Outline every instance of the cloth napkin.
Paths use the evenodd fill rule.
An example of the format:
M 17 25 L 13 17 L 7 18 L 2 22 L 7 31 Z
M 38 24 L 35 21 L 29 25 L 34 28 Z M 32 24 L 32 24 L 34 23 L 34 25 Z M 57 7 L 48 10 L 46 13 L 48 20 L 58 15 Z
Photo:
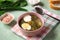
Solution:
M 44 18 L 45 22 L 44 26 L 41 32 L 41 34 L 37 36 L 34 37 L 28 37 L 28 36 L 26 36 L 20 31 L 19 26 L 17 24 L 10 29 L 15 33 L 18 35 L 26 39 L 26 40 L 43 40 L 43 39 L 52 30 L 52 28 L 54 28 L 56 24 L 57 25 L 57 23 L 60 22 L 56 20 L 57 19 L 60 20 L 60 17 L 58 15 L 49 12 L 48 10 L 42 8 L 45 13 L 46 14 L 42 15 L 43 18 Z M 56 18 L 55 20 L 54 18 Z M 51 16 L 52 16 L 52 17 Z M 54 18 L 53 17 L 54 17 Z

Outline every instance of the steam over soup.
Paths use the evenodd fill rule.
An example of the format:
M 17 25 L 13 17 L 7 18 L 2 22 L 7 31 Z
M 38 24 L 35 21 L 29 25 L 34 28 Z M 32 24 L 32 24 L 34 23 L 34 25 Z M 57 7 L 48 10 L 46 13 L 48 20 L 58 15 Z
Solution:
M 24 16 L 20 21 L 19 24 L 21 28 L 27 30 L 32 31 L 37 29 L 41 27 L 42 26 L 42 22 L 41 21 L 37 16 L 33 15 L 28 15 Z

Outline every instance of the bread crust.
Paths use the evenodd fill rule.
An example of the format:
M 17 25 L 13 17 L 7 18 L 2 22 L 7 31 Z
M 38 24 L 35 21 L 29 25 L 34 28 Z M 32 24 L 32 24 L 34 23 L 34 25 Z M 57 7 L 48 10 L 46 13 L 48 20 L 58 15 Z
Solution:
M 58 10 L 60 10 L 60 7 L 54 6 L 54 4 L 50 3 L 50 7 L 53 9 Z
M 56 4 L 60 4 L 60 0 L 56 0 L 52 1 L 54 0 L 49 0 L 50 4 L 50 6 L 51 8 L 56 10 L 60 10 L 60 7 L 54 5 Z

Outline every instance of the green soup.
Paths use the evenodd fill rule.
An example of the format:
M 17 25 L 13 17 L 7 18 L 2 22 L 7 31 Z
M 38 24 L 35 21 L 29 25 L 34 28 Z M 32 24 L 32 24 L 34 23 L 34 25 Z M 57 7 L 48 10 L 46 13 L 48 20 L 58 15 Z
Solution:
M 19 24 L 22 29 L 21 25 L 24 23 L 26 23 L 30 24 L 31 28 L 32 29 L 28 31 L 32 31 L 35 30 L 41 27 L 42 26 L 42 22 L 41 21 L 38 17 L 34 15 L 30 15 L 31 17 L 31 21 L 27 22 L 24 21 L 22 17 L 21 22 L 20 20 Z

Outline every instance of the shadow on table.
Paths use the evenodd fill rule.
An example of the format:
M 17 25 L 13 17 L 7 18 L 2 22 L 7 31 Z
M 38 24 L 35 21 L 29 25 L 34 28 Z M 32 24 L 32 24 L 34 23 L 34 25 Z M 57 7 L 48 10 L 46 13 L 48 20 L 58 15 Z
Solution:
M 14 20 L 9 24 L 7 25 L 10 26 L 12 27 L 17 23 L 16 20 Z
M 43 6 L 45 5 L 41 2 L 38 3 L 32 6 L 37 6 L 38 5 Z
M 57 35 L 55 31 L 54 31 L 56 28 L 60 23 L 59 21 L 54 27 L 52 31 L 51 29 L 51 32 L 42 40 L 55 40 L 56 36 Z

